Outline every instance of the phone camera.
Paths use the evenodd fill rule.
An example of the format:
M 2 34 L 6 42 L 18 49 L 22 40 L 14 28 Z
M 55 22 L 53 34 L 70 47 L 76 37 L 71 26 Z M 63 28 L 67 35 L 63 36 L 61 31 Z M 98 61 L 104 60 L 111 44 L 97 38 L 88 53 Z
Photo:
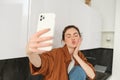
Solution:
M 40 21 L 41 21 L 46 18 L 42 15 L 40 17 Z

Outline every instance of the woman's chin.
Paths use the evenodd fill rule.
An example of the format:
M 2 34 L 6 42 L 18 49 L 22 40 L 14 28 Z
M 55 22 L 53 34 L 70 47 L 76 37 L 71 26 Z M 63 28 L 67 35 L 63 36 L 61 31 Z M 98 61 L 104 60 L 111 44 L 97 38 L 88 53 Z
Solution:
M 78 46 L 76 45 L 68 45 L 69 48 L 76 48 Z
M 74 48 L 78 47 L 75 45 L 70 46 L 73 48 Z

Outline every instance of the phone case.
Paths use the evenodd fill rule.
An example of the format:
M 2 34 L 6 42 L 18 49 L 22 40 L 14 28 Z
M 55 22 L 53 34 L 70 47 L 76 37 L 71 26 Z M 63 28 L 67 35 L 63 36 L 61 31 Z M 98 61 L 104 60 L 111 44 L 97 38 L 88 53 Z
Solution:
M 39 16 L 38 24 L 37 29 L 37 31 L 42 30 L 48 28 L 50 28 L 50 31 L 42 35 L 41 37 L 44 36 L 54 36 L 54 32 L 55 22 L 55 17 L 56 17 L 55 13 L 41 13 Z M 48 51 L 52 49 L 52 46 L 48 47 L 41 48 L 39 49 L 44 50 Z M 53 43 L 53 40 L 48 41 L 51 42 Z M 46 42 L 48 42 L 47 40 Z

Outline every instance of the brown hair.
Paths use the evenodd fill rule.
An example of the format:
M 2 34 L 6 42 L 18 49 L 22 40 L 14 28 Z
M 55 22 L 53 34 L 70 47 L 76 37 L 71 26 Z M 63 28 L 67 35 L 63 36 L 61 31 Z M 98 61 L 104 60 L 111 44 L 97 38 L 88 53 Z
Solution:
M 79 29 L 75 26 L 73 25 L 69 25 L 65 27 L 62 34 L 62 40 L 66 39 L 65 38 L 65 33 L 68 29 L 73 28 L 77 30 L 80 37 L 81 37 L 81 35 Z

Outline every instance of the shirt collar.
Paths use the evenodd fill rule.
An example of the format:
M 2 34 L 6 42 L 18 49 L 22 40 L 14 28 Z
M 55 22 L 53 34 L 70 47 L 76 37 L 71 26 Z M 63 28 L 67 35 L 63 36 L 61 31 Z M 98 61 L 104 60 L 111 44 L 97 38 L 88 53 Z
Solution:
M 65 61 L 66 63 L 71 61 L 71 56 L 68 50 L 67 45 L 64 45 L 63 49 L 62 47 L 65 57 Z

